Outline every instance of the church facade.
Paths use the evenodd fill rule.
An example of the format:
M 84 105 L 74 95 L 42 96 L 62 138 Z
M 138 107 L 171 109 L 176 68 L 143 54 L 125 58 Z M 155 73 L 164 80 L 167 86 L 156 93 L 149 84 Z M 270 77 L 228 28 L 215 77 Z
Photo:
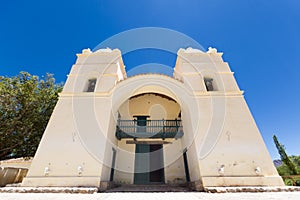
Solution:
M 163 184 L 178 185 L 187 183 L 196 190 L 201 190 L 205 187 L 212 186 L 280 186 L 284 185 L 274 166 L 260 133 L 246 103 L 243 94 L 237 84 L 228 64 L 222 60 L 222 54 L 211 48 L 206 52 L 190 48 L 178 50 L 176 63 L 174 70 L 173 77 L 159 74 L 143 74 L 127 77 L 120 50 L 100 49 L 92 53 L 88 48 L 77 54 L 77 59 L 71 70 L 41 141 L 28 173 L 22 183 L 23 186 L 95 186 L 104 189 L 108 188 L 112 182 L 123 184 Z

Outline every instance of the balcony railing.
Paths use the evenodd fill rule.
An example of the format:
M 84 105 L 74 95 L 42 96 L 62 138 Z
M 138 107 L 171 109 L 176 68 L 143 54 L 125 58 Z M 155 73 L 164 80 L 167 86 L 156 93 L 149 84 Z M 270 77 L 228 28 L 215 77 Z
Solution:
M 118 122 L 116 129 L 116 135 L 117 139 L 132 138 L 160 138 L 164 139 L 167 138 L 180 138 L 183 136 L 183 132 L 181 120 L 123 120 L 119 119 Z

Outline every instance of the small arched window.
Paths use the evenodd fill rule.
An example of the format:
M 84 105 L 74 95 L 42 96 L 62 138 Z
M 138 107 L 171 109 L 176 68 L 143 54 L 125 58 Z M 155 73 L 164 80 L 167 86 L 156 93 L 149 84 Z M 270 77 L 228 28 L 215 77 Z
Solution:
M 94 92 L 97 80 L 95 77 L 94 79 L 90 79 L 89 78 L 87 87 L 86 92 Z
M 207 91 L 214 91 L 213 80 L 212 78 L 204 78 L 204 81 L 206 88 Z

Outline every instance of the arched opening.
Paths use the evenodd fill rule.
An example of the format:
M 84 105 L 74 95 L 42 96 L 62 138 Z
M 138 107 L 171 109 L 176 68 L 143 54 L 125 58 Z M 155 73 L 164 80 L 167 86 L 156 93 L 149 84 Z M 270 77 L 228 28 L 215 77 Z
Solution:
M 146 84 L 141 78 L 134 77 L 123 82 L 118 86 L 114 92 L 117 96 L 113 97 L 114 113 L 116 120 L 116 127 L 115 131 L 116 145 L 118 150 L 116 158 L 116 168 L 114 177 L 114 181 L 119 183 L 150 184 L 160 184 L 164 183 L 173 184 L 180 184 L 185 183 L 191 180 L 199 180 L 199 169 L 193 168 L 189 171 L 187 166 L 189 161 L 193 167 L 196 160 L 196 152 L 194 151 L 193 134 L 191 120 L 190 112 L 184 98 L 189 98 L 187 94 L 182 94 L 182 98 L 178 98 L 183 91 L 176 84 L 169 82 L 177 80 L 164 77 L 158 75 L 151 75 Z M 184 121 L 188 127 L 184 128 Z M 164 83 L 169 83 L 171 87 Z M 186 130 L 188 134 L 184 134 Z
M 131 97 L 123 103 L 120 107 L 118 111 L 118 120 L 116 136 L 118 139 L 131 138 L 137 139 L 138 138 L 159 138 L 163 139 L 170 138 L 178 138 L 182 137 L 182 130 L 180 130 L 181 125 L 180 112 L 180 106 L 175 100 L 168 96 L 158 93 L 142 93 Z
M 158 93 L 149 93 L 143 93 L 132 96 L 121 105 L 118 111 L 118 120 L 116 130 L 116 136 L 119 141 L 126 140 L 126 143 L 122 142 L 118 142 L 118 147 L 125 149 L 124 145 L 135 145 L 134 178 L 134 184 L 160 184 L 165 183 L 164 170 L 165 166 L 164 161 L 164 148 L 168 145 L 172 143 L 174 139 L 177 140 L 183 136 L 182 126 L 180 117 L 180 105 L 172 98 L 166 95 Z

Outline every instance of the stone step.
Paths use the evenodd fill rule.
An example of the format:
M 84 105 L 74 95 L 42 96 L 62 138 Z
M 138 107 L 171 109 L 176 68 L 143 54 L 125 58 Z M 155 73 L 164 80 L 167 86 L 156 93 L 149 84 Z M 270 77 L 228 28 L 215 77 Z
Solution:
M 262 192 L 300 192 L 300 187 L 296 186 L 282 186 L 278 187 L 274 186 L 261 186 L 263 187 L 255 186 L 240 186 L 236 187 L 204 187 L 204 191 L 208 193 L 230 193 L 249 192 L 253 192 L 253 193 L 257 192 L 261 193 Z
M 106 190 L 106 192 L 110 193 L 113 192 L 186 192 L 190 191 L 190 189 L 186 187 L 182 186 L 178 186 L 162 185 L 123 185 L 125 184 L 117 186 L 117 187 Z
M 0 193 L 71 193 L 90 194 L 96 193 L 98 192 L 98 188 L 94 187 L 1 187 L 0 189 Z

